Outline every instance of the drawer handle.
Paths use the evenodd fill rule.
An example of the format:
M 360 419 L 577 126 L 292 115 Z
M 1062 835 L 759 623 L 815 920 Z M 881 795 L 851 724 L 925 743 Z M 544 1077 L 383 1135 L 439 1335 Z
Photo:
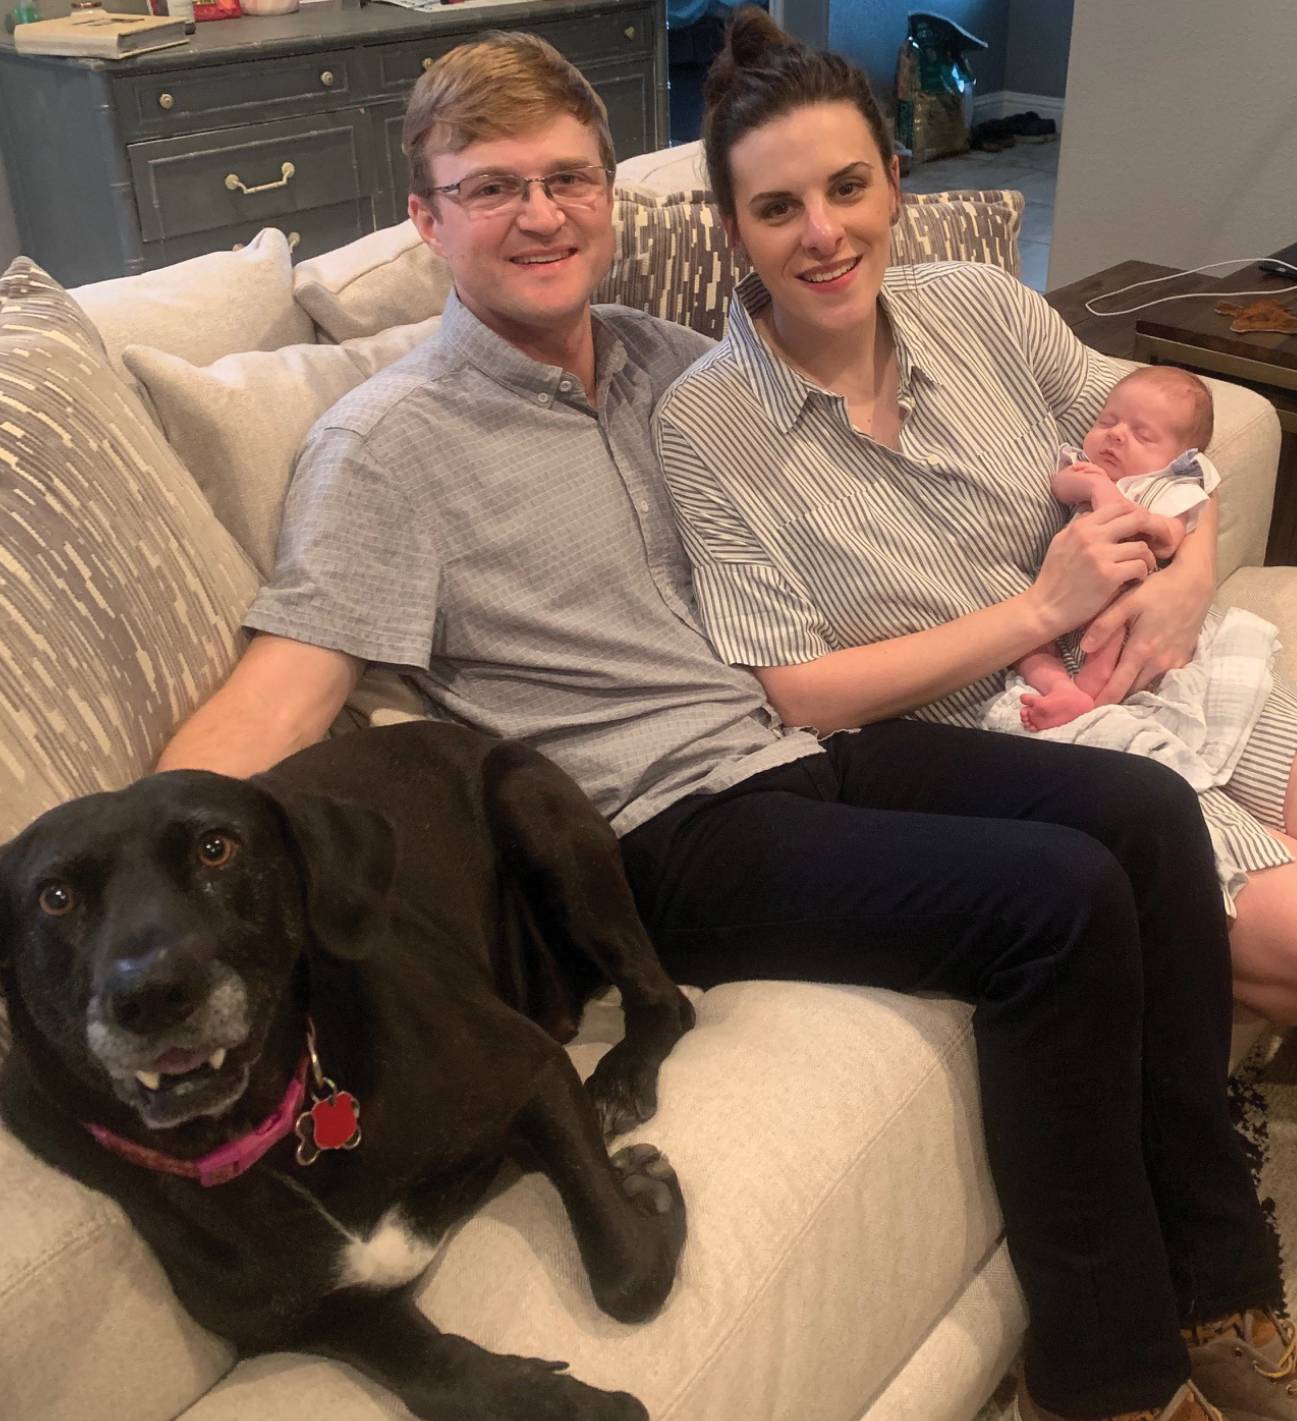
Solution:
M 231 191 L 238 191 L 246 195 L 286 187 L 296 172 L 294 163 L 286 161 L 281 166 L 281 179 L 251 187 L 246 186 L 236 174 L 232 173 L 226 175 L 224 182 L 226 188 Z
M 158 97 L 158 103 L 161 108 L 168 111 L 173 108 L 175 101 L 173 95 L 168 92 L 163 92 Z
M 629 40 L 635 40 L 637 32 L 634 25 L 627 25 L 623 32 L 625 37 Z
M 436 61 L 431 57 L 424 57 L 421 61 L 421 67 L 425 72 L 431 69 Z
M 320 77 L 320 81 L 323 86 L 327 88 L 333 87 L 335 83 L 335 76 L 332 70 L 326 70 L 321 72 Z

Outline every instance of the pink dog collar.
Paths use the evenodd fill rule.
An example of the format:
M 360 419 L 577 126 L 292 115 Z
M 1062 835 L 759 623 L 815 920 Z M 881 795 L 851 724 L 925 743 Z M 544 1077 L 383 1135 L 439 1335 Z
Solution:
M 304 1055 L 297 1071 L 277 1109 L 251 1132 L 195 1160 L 178 1159 L 147 1148 L 116 1135 L 100 1125 L 86 1124 L 86 1128 L 99 1144 L 137 1165 L 157 1171 L 198 1180 L 203 1187 L 211 1187 L 231 1181 L 247 1171 L 280 1141 L 292 1133 L 304 1098 L 306 1079 L 310 1056 Z

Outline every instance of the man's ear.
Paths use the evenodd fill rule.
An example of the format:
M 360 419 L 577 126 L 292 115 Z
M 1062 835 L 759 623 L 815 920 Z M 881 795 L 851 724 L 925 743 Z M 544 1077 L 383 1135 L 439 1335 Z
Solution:
M 295 857 L 302 883 L 309 929 L 315 945 L 337 957 L 359 962 L 380 944 L 388 929 L 390 896 L 397 863 L 396 831 L 386 816 L 367 807 L 327 795 L 284 789 L 264 781 L 257 781 L 280 812 L 290 853 Z
M 444 256 L 439 234 L 440 221 L 430 201 L 412 193 L 408 197 L 407 211 L 409 218 L 413 222 L 420 237 L 438 255 Z

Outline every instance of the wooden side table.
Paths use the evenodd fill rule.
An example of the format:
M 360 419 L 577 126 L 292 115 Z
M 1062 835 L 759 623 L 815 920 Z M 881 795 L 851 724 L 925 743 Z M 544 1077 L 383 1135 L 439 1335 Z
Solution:
M 1227 318 L 1216 314 L 1214 300 L 1168 303 L 1137 314 L 1099 318 L 1086 311 L 1085 303 L 1139 281 L 1177 274 L 1177 269 L 1129 260 L 1045 295 L 1073 331 L 1092 348 L 1116 357 L 1175 365 L 1242 384 L 1264 395 L 1276 407 L 1283 432 L 1275 499 L 1266 558 L 1267 565 L 1297 563 L 1297 337 L 1272 333 L 1240 334 L 1229 331 Z M 1197 273 L 1177 283 L 1127 293 L 1110 304 L 1124 306 L 1179 291 L 1201 291 L 1221 298 L 1241 290 L 1280 290 L 1293 282 L 1285 278 L 1265 275 L 1250 267 L 1221 280 Z

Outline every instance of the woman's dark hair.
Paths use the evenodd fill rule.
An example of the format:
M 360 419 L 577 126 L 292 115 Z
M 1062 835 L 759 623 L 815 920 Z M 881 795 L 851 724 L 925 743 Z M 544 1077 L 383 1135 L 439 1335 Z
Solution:
M 726 44 L 708 72 L 704 92 L 703 144 L 712 191 L 722 214 L 732 219 L 735 212 L 730 156 L 733 146 L 749 132 L 796 109 L 814 104 L 840 102 L 852 104 L 867 122 L 885 162 L 889 164 L 894 151 L 892 137 L 863 72 L 840 55 L 817 51 L 786 34 L 763 9 L 750 5 L 737 10 L 728 30 Z

